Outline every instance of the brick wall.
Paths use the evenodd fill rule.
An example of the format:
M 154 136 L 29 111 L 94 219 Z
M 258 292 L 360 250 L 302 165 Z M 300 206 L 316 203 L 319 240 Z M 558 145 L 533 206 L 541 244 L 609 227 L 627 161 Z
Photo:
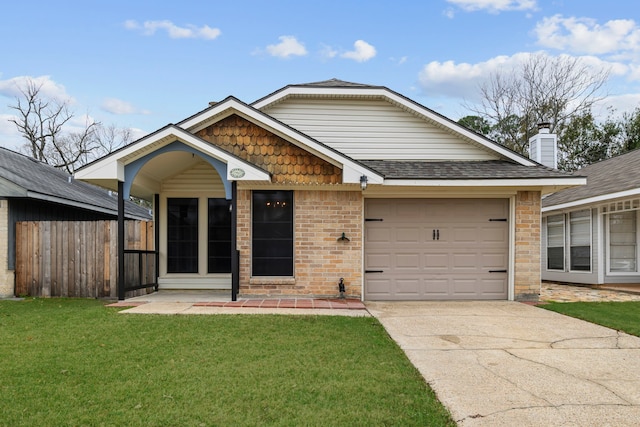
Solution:
M 240 252 L 240 295 L 297 295 L 334 297 L 338 295 L 338 280 L 344 277 L 347 297 L 359 298 L 361 294 L 362 274 L 362 196 L 360 192 L 336 191 L 305 191 L 299 190 L 294 192 L 294 224 L 295 228 L 294 247 L 294 263 L 295 278 L 251 278 L 251 191 L 241 189 L 238 193 L 238 248 Z M 344 233 L 351 241 L 342 241 L 336 240 Z
M 14 297 L 14 272 L 7 269 L 8 263 L 8 200 L 0 200 L 0 297 Z
M 540 249 L 541 203 L 541 193 L 536 191 L 519 191 L 516 196 L 515 250 L 515 275 L 514 279 L 515 289 L 515 299 L 521 301 L 537 301 L 539 297 L 541 278 Z

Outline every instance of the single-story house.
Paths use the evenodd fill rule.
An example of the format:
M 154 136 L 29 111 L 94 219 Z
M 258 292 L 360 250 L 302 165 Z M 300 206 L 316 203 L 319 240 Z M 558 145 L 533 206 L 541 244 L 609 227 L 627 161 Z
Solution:
M 16 223 L 20 221 L 80 221 L 113 220 L 118 218 L 118 199 L 105 189 L 83 182 L 74 180 L 72 176 L 51 166 L 5 148 L 0 148 L 0 297 L 14 297 L 14 290 L 16 251 Z M 149 210 L 128 201 L 125 205 L 124 215 L 128 219 L 150 220 Z
M 640 283 L 640 150 L 636 150 L 584 167 L 575 173 L 587 177 L 587 185 L 563 190 L 543 198 L 542 253 L 542 280 L 595 285 Z
M 159 232 L 159 289 L 230 289 L 232 297 L 265 296 L 335 297 L 342 282 L 345 296 L 367 300 L 538 299 L 540 284 L 540 196 L 586 182 L 583 178 L 560 173 L 520 155 L 387 88 L 335 80 L 286 86 L 248 105 L 232 95 L 175 124 L 168 125 L 76 171 L 75 178 L 109 188 L 126 198 L 132 195 L 154 201 L 155 223 Z

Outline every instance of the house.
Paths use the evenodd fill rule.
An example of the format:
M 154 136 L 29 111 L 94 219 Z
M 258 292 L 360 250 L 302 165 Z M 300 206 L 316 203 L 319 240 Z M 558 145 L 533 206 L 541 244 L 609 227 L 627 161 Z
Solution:
M 31 158 L 4 148 L 0 148 L 0 297 L 14 297 L 14 285 L 16 253 L 15 226 L 17 221 L 28 221 L 63 220 L 70 221 L 113 220 L 118 218 L 118 203 L 117 198 L 104 189 L 87 183 L 75 180 L 69 175 L 51 166 Z M 127 201 L 124 212 L 127 219 L 150 219 L 149 210 Z
M 154 201 L 155 222 L 159 231 L 159 289 L 230 289 L 232 298 L 263 295 L 320 297 L 337 296 L 341 282 L 347 297 L 369 300 L 538 299 L 540 284 L 540 195 L 585 183 L 584 178 L 563 174 L 517 154 L 386 87 L 332 80 L 313 83 L 289 85 L 249 104 L 230 96 L 175 124 L 168 125 L 77 171 L 75 177 L 116 191 L 124 197 L 135 196 Z
M 640 283 L 640 150 L 636 150 L 582 168 L 575 173 L 587 177 L 587 185 L 560 191 L 543 199 L 542 250 L 542 276 L 543 280 L 595 285 Z

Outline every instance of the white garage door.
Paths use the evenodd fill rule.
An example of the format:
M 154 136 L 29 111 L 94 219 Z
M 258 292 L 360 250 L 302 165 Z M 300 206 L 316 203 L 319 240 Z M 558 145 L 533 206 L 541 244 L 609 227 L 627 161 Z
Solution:
M 365 300 L 494 300 L 507 298 L 508 268 L 508 199 L 370 199 L 365 201 Z

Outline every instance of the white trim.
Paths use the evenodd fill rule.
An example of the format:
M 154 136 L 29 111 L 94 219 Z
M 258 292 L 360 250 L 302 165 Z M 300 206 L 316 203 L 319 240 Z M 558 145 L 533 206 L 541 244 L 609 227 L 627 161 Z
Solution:
M 640 195 L 640 188 L 634 188 L 636 189 L 627 190 L 619 192 L 613 193 L 607 193 L 607 194 L 578 200 L 561 204 L 544 207 L 541 209 L 542 213 L 551 211 L 556 210 L 566 209 L 581 205 L 591 204 L 603 202 L 615 199 L 633 196 Z
M 254 123 L 258 124 L 291 143 L 330 163 L 343 169 L 343 183 L 359 183 L 362 175 L 367 176 L 369 184 L 382 184 L 384 178 L 377 173 L 344 155 L 288 126 L 253 108 L 233 98 L 229 98 L 179 124 L 181 128 L 194 133 L 209 125 L 209 120 L 217 116 L 227 117 L 230 112 L 234 112 Z
M 515 298 L 515 254 L 516 240 L 515 236 L 516 232 L 516 195 L 509 197 L 509 238 L 508 261 L 509 264 L 508 269 L 508 274 L 507 299 L 512 302 Z
M 598 283 L 603 284 L 605 279 L 606 268 L 607 268 L 605 257 L 605 236 L 604 234 L 606 227 L 604 224 L 605 218 L 600 207 L 597 208 L 597 233 L 598 239 L 597 246 L 597 255 L 598 259 L 597 272 L 597 279 Z
M 566 178 L 541 178 L 537 179 L 533 178 L 527 179 L 452 179 L 448 180 L 444 179 L 440 180 L 420 179 L 384 179 L 384 185 L 393 186 L 397 186 L 446 187 L 535 187 L 560 186 L 563 188 L 570 186 L 586 185 L 586 178 L 580 178 L 568 177 Z
M 356 87 L 352 88 L 330 87 L 289 86 L 252 104 L 254 108 L 261 109 L 278 102 L 290 96 L 306 96 L 315 95 L 345 97 L 365 97 L 386 99 L 403 107 L 426 119 L 430 120 L 440 126 L 466 138 L 483 147 L 497 153 L 503 157 L 514 161 L 522 165 L 534 166 L 536 163 L 483 137 L 419 104 L 386 88 L 380 87 Z

